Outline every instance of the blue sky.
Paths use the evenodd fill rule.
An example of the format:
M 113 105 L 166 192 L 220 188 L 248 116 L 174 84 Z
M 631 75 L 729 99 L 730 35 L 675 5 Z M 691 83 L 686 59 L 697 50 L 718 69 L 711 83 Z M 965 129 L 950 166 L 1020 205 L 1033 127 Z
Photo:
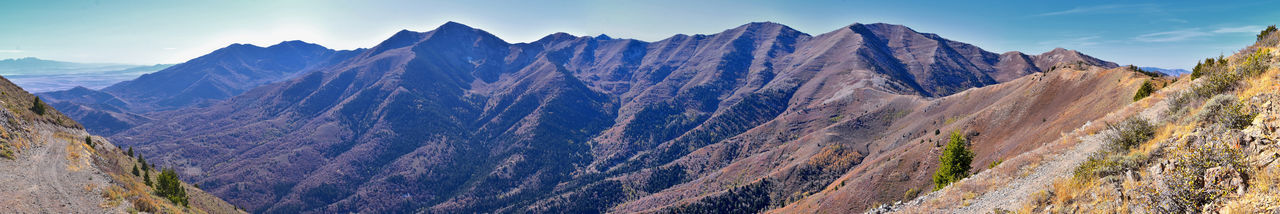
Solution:
M 953 40 L 974 44 L 991 52 L 1020 51 L 1037 54 L 1060 46 L 1119 63 L 1172 68 L 1190 68 L 1198 59 L 1231 53 L 1251 43 L 1262 28 L 1280 21 L 1280 1 L 1163 1 L 1135 2 L 1091 1 L 1001 1 L 959 2 L 913 1 L 838 1 L 674 0 L 638 1 L 605 0 L 589 1 L 524 1 L 502 0 L 456 1 L 374 1 L 340 0 L 287 1 L 174 1 L 162 0 L 74 1 L 22 1 L 0 0 L 0 58 L 35 57 L 68 61 L 146 64 L 182 62 L 236 42 L 266 46 L 286 40 L 301 40 L 339 49 L 370 47 L 401 29 L 428 31 L 447 21 L 455 21 L 491 32 L 509 42 L 527 42 L 555 32 L 588 35 L 607 34 L 613 37 L 655 41 L 677 34 L 711 34 L 753 21 L 774 21 L 810 34 L 821 34 L 856 22 L 901 24 L 922 32 L 935 33 Z

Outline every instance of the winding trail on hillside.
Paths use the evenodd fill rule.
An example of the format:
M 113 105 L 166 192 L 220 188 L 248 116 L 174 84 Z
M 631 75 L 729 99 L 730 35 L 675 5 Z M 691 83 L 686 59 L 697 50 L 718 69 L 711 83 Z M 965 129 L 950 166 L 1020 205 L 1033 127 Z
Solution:
M 1027 176 L 1014 179 L 1002 187 L 985 193 L 971 201 L 968 206 L 964 206 L 954 211 L 958 213 L 984 213 L 991 212 L 997 208 L 1005 210 L 1016 210 L 1030 199 L 1032 194 L 1051 188 L 1055 180 L 1069 178 L 1075 168 L 1088 159 L 1091 154 L 1101 149 L 1107 135 L 1113 134 L 1113 130 L 1105 129 L 1094 134 L 1080 137 L 1078 143 L 1067 150 L 1054 152 L 1052 156 L 1041 161 L 1039 166 Z M 1160 100 L 1135 115 L 1148 121 L 1159 121 L 1164 119 L 1158 113 L 1166 110 L 1168 106 L 1166 100 Z M 1081 127 L 1088 127 L 1088 123 Z M 1126 108 L 1136 107 L 1131 105 Z
M 103 211 L 100 206 L 104 201 L 98 190 L 108 185 L 106 176 L 90 163 L 75 163 L 69 156 L 69 150 L 78 151 L 74 149 L 67 149 L 71 142 L 63 138 L 54 136 L 58 132 L 64 132 L 73 135 L 85 133 L 69 132 L 48 124 L 35 124 L 33 129 L 34 135 L 31 145 L 17 153 L 14 160 L 0 159 L 0 187 L 0 205 L 6 212 L 19 213 L 98 213 Z M 79 165 L 78 169 L 72 169 L 71 164 Z
M 1015 179 L 1007 184 L 1004 188 L 997 188 L 978 197 L 968 206 L 955 210 L 958 213 L 981 213 L 990 212 L 996 208 L 1007 210 L 1014 210 L 1028 200 L 1032 194 L 1051 188 L 1054 181 L 1060 178 L 1067 178 L 1076 167 L 1087 159 L 1089 155 L 1101 148 L 1103 134 L 1096 134 L 1083 137 L 1080 142 L 1069 150 L 1063 151 L 1044 161 L 1027 176 Z

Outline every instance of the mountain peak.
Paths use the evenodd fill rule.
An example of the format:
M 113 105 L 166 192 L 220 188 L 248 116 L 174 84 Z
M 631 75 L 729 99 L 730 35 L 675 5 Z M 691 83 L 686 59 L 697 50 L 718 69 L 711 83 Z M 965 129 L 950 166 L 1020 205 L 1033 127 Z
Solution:
M 765 21 L 767 22 L 752 22 L 745 24 L 739 27 L 776 27 L 780 26 L 782 27 L 786 27 L 786 26 L 779 23 L 771 22 Z
M 274 50 L 288 48 L 291 49 L 297 49 L 318 50 L 316 51 L 325 50 L 329 50 L 329 48 L 316 44 L 302 41 L 298 40 L 293 40 L 289 41 L 285 41 L 265 48 Z
M 456 22 L 452 21 L 448 21 L 435 29 L 435 31 L 461 30 L 471 31 L 476 29 L 466 25 Z
M 483 30 L 470 27 L 460 23 L 450 21 L 429 32 L 425 33 L 425 37 L 423 41 L 430 40 L 437 40 L 442 39 L 454 41 L 455 40 L 468 40 L 477 39 L 506 44 L 506 42 L 499 38 Z
M 317 45 L 315 44 L 306 42 L 299 40 L 291 40 L 287 41 L 283 41 L 274 45 L 270 46 L 272 47 L 277 46 L 288 46 L 307 45 Z
M 71 89 L 70 89 L 66 91 L 77 92 L 88 92 L 93 90 L 87 88 L 83 86 L 76 86 Z
M 786 31 L 797 31 L 792 29 L 788 26 L 781 24 L 773 22 L 752 22 L 740 26 L 731 30 L 738 30 L 757 31 L 766 30 L 773 31 L 777 30 Z
M 1070 63 L 1081 62 L 1088 65 L 1110 68 L 1119 67 L 1119 65 L 1113 62 L 1106 61 L 1089 56 L 1077 51 L 1059 47 L 1050 51 L 1037 55 L 1033 56 L 1036 66 L 1042 68 L 1042 69 L 1051 67 L 1061 63 Z
M 1041 55 L 1048 54 L 1081 54 L 1080 52 L 1073 50 L 1067 49 L 1060 47 L 1056 47 L 1056 48 L 1050 51 L 1044 53 Z
M 533 42 L 534 43 L 554 43 L 556 42 L 569 40 L 576 39 L 577 37 L 573 35 L 563 32 L 558 32 L 543 37 Z
M 218 50 L 232 50 L 237 49 L 256 48 L 262 48 L 262 47 L 251 44 L 243 43 L 234 43 Z
M 370 49 L 370 54 L 375 55 L 390 50 L 407 46 L 414 44 L 422 40 L 425 35 L 424 33 L 412 31 L 406 29 L 402 29 L 387 39 Z
M 903 25 L 892 24 L 884 23 L 870 23 L 872 24 L 867 24 L 865 25 L 869 27 L 882 28 L 901 28 L 910 29 L 910 28 Z

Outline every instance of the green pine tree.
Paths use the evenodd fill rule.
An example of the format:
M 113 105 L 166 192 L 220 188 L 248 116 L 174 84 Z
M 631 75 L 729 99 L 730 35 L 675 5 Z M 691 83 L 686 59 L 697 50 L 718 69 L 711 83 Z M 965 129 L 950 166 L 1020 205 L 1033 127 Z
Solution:
M 143 170 L 143 174 L 144 184 L 148 186 L 154 186 L 151 184 L 153 184 L 151 180 L 149 175 L 149 171 Z
M 180 204 L 186 207 L 188 202 L 185 189 L 181 186 L 181 182 L 173 169 L 164 169 L 158 177 L 158 183 L 155 189 L 156 194 L 165 198 L 176 204 Z
M 144 171 L 148 171 L 149 170 L 148 165 L 144 158 L 140 156 L 139 155 L 138 160 L 140 165 L 142 165 L 141 169 Z
M 35 97 L 33 101 L 33 105 L 30 110 L 31 110 L 39 115 L 44 115 L 46 111 L 46 109 L 45 105 L 41 99 L 37 96 L 38 97 Z
M 136 176 L 141 176 L 140 171 L 137 165 L 134 165 L 133 169 L 132 170 L 132 174 Z
M 127 151 L 126 154 L 131 157 L 135 156 L 134 155 L 134 153 L 132 147 L 130 146 Z
M 958 132 L 953 132 L 950 137 L 950 141 L 946 145 L 942 153 L 939 158 L 939 166 L 933 178 L 935 186 L 933 190 L 937 190 L 968 176 L 968 172 L 971 167 L 971 163 L 974 156 L 973 152 L 966 147 L 966 139 Z
M 1150 81 L 1148 80 L 1149 81 L 1144 81 L 1139 89 L 1133 98 L 1134 101 L 1137 101 L 1149 96 L 1149 95 L 1155 91 L 1154 87 Z

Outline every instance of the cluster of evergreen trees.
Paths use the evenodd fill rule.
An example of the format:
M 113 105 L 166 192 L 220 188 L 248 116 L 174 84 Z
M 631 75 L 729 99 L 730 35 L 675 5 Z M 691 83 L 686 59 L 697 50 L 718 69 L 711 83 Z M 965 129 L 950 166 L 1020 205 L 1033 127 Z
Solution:
M 1221 65 L 1225 66 L 1227 64 L 1227 60 L 1221 55 L 1217 59 L 1211 58 L 1206 58 L 1204 62 L 1198 62 L 1196 66 L 1193 69 L 1191 75 L 1193 80 L 1194 79 L 1198 78 L 1209 72 L 1208 69 L 1214 68 L 1216 64 L 1217 65 Z
M 181 185 L 181 182 L 173 168 L 161 170 L 161 174 L 157 176 L 157 181 L 153 183 L 149 171 L 155 167 L 148 164 L 143 156 L 137 155 L 137 162 L 132 170 L 132 174 L 142 177 L 145 185 L 153 187 L 156 195 L 163 197 L 176 204 L 188 206 L 188 197 L 185 190 Z M 125 153 L 131 157 L 135 156 L 131 146 Z

